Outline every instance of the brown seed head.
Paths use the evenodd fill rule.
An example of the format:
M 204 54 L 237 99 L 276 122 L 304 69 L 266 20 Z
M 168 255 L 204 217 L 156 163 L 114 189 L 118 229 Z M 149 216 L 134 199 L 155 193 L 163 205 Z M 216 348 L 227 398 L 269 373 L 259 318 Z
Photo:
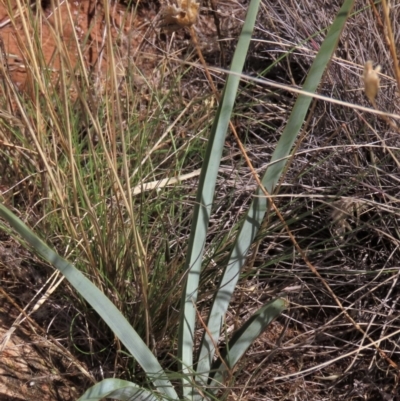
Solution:
M 164 27 L 168 27 L 174 30 L 184 27 L 190 27 L 196 23 L 198 17 L 199 9 L 200 4 L 193 0 L 177 0 L 177 5 L 167 5 L 162 8 L 161 13 L 161 21 L 160 25 Z
M 375 99 L 378 93 L 379 87 L 379 78 L 378 74 L 381 70 L 381 66 L 377 66 L 374 70 L 372 61 L 367 61 L 365 64 L 363 73 L 364 89 L 366 95 L 372 104 L 375 104 Z

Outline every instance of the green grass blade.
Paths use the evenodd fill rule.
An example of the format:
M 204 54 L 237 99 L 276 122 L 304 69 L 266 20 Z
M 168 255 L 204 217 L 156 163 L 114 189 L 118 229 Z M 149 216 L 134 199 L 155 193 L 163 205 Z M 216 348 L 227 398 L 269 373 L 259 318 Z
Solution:
M 211 376 L 212 380 L 209 384 L 216 391 L 223 383 L 229 370 L 233 369 L 236 364 L 254 342 L 265 330 L 268 326 L 287 306 L 287 301 L 281 298 L 271 301 L 262 307 L 249 318 L 246 322 L 233 336 L 225 350 L 221 353 L 224 363 L 220 360 L 213 364 L 212 371 L 216 372 Z
M 72 285 L 102 318 L 118 337 L 144 370 L 149 378 L 160 392 L 171 399 L 178 399 L 176 392 L 167 378 L 162 368 L 155 357 L 137 333 L 130 325 L 126 319 L 109 299 L 79 271 L 71 264 L 61 257 L 50 248 L 37 236 L 17 217 L 3 205 L 0 202 L 0 217 L 4 218 L 18 233 L 26 241 L 31 245 L 40 256 L 58 269 L 68 280 Z
M 187 383 L 188 379 L 192 372 L 193 358 L 193 349 L 196 313 L 195 307 L 197 296 L 204 247 L 214 194 L 215 185 L 219 167 L 226 134 L 236 96 L 240 78 L 235 75 L 229 75 L 225 87 L 215 120 L 211 130 L 210 137 L 200 178 L 192 224 L 188 255 L 184 269 L 188 271 L 188 276 L 184 292 L 182 296 L 181 319 L 179 338 L 179 359 L 182 365 L 182 370 L 185 375 L 183 388 L 185 397 L 190 398 L 193 390 Z M 259 6 L 261 0 L 252 0 L 249 6 L 246 18 L 232 62 L 231 71 L 237 73 L 242 72 Z
M 107 397 L 117 400 L 124 401 L 161 401 L 154 394 L 149 391 L 142 388 L 131 382 L 119 379 L 110 378 L 102 381 L 93 386 L 84 393 L 77 401 L 99 401 Z
M 258 189 L 247 214 L 242 227 L 234 245 L 226 268 L 220 283 L 219 288 L 213 303 L 208 322 L 209 334 L 205 333 L 203 338 L 199 356 L 198 373 L 209 371 L 214 355 L 214 344 L 218 341 L 224 317 L 248 251 L 257 234 L 267 209 L 267 200 L 261 189 Z M 312 100 L 312 96 L 299 95 L 283 133 L 272 156 L 271 163 L 263 177 L 262 182 L 268 192 L 272 193 L 281 175 L 295 140 L 301 128 Z M 346 0 L 337 15 L 313 63 L 303 87 L 306 92 L 315 93 L 325 70 L 336 48 L 341 33 L 354 4 L 354 0 Z

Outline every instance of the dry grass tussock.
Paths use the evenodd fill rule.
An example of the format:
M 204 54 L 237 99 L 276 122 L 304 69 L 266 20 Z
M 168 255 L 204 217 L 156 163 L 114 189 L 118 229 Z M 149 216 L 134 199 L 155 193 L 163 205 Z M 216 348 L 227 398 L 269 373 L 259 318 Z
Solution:
M 352 323 L 341 311 L 336 301 L 296 251 L 279 219 L 272 212 L 258 241 L 251 250 L 225 328 L 229 334 L 259 305 L 279 293 L 287 293 L 292 306 L 254 345 L 236 372 L 237 380 L 227 391 L 232 400 L 333 400 L 400 400 L 399 366 L 400 360 L 399 339 L 400 210 L 399 205 L 400 149 L 399 122 L 324 101 L 316 101 L 275 199 L 277 205 L 301 247 L 356 324 Z M 180 80 L 176 79 L 183 60 L 194 61 L 196 56 L 188 34 L 184 29 L 172 31 L 149 28 L 158 17 L 159 5 L 145 4 L 129 10 L 139 16 L 128 24 L 138 36 L 132 48 L 135 67 L 153 87 L 142 92 L 142 103 L 130 108 L 129 100 L 121 105 L 124 125 L 129 123 L 128 112 L 136 113 L 137 121 L 152 120 L 159 104 L 151 100 L 154 93 L 166 94 L 165 77 L 177 83 L 163 109 L 169 117 L 150 127 L 159 137 L 149 136 L 147 145 L 163 152 L 149 156 L 155 167 L 143 178 L 146 183 L 167 178 L 171 169 L 187 175 L 201 167 L 201 147 L 206 135 L 202 128 L 212 121 L 212 95 L 201 69 L 193 69 Z M 397 85 L 381 7 L 373 10 L 369 1 L 358 1 L 318 92 L 324 96 L 400 115 L 399 89 Z M 267 80 L 298 88 L 302 85 L 312 61 L 341 2 L 318 0 L 281 1 L 263 0 L 245 72 L 253 76 L 260 74 Z M 184 256 L 196 178 L 189 175 L 189 180 L 164 191 L 137 192 L 140 196 L 134 198 L 134 206 L 144 222 L 153 224 L 149 230 L 142 228 L 148 250 L 162 250 L 169 273 L 157 283 L 160 293 L 171 292 L 167 284 L 176 275 L 176 288 L 181 284 L 180 268 Z M 255 184 L 234 140 L 228 135 L 211 224 L 200 306 L 206 311 L 220 262 L 226 258 L 236 224 L 245 211 Z M 263 172 L 295 101 L 294 94 L 253 83 L 242 83 L 233 122 L 258 173 Z M 110 335 L 100 338 L 103 329 L 89 312 L 84 318 L 73 306 L 55 302 L 54 308 L 38 318 L 42 325 L 50 324 L 55 336 L 68 348 L 68 318 L 79 315 L 71 326 L 75 330 L 73 342 L 89 375 L 97 380 L 115 373 L 128 378 L 129 360 L 103 350 L 119 346 Z M 232 54 L 234 40 L 245 6 L 235 2 L 212 1 L 201 6 L 197 29 L 204 55 L 208 64 L 227 67 Z M 156 309 L 157 300 L 148 300 L 154 311 L 152 346 L 161 357 L 171 350 L 179 295 L 175 289 L 162 307 Z M 43 211 L 35 204 L 45 191 L 45 185 L 29 182 L 16 190 L 13 201 L 25 218 L 40 225 Z M 364 93 L 364 66 L 369 59 L 368 72 L 379 65 L 379 93 Z M 2 152 L 5 175 L 0 184 L 8 188 L 24 179 L 6 160 Z M 175 119 L 173 109 L 178 105 L 194 118 L 177 119 L 173 139 L 157 142 Z M 132 305 L 139 305 L 142 289 L 138 284 L 130 293 L 125 312 L 135 323 L 139 320 Z M 62 236 L 48 236 L 59 249 L 79 259 Z M 393 32 L 400 32 L 400 8 L 393 3 L 390 12 Z M 149 279 L 156 276 L 159 256 L 148 251 Z M 18 298 L 18 277 L 8 277 L 9 293 Z M 177 169 L 169 152 L 171 147 L 186 161 Z M 151 217 L 143 205 L 157 203 L 163 212 L 153 210 Z M 117 198 L 110 183 L 107 207 Z M 93 34 L 95 49 L 101 49 L 102 36 Z M 86 51 L 83 58 L 87 64 L 90 53 L 97 60 L 102 53 Z M 125 307 L 124 300 L 112 294 L 114 301 Z M 214 78 L 218 87 L 223 76 L 216 73 Z M 183 210 L 178 217 L 174 209 L 179 207 Z M 221 42 L 210 39 L 220 34 Z M 98 68 L 96 61 L 86 67 Z M 121 37 L 129 38 L 130 28 Z M 20 75 L 10 75 L 18 82 Z M 28 218 L 27 210 L 35 212 Z M 140 62 L 151 58 L 151 63 Z

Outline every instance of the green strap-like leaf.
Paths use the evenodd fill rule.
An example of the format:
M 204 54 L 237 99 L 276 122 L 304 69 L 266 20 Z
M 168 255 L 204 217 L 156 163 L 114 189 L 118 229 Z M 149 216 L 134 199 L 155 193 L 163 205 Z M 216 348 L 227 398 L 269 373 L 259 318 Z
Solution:
M 84 393 L 77 401 L 99 401 L 105 398 L 110 398 L 122 401 L 161 401 L 154 394 L 149 391 L 142 388 L 131 382 L 123 380 L 110 378 L 102 381 L 93 386 Z
M 196 314 L 195 306 L 197 299 L 198 288 L 204 247 L 209 221 L 211 208 L 214 197 L 215 185 L 219 167 L 226 134 L 236 96 L 240 78 L 235 75 L 229 75 L 225 87 L 223 94 L 211 132 L 203 166 L 200 177 L 189 242 L 188 253 L 185 265 L 188 275 L 184 292 L 182 296 L 181 319 L 179 337 L 179 358 L 181 362 L 181 368 L 184 374 L 183 383 L 184 398 L 189 398 L 193 397 L 193 389 L 190 383 L 192 374 L 194 337 Z M 242 72 L 259 6 L 261 0 L 252 0 L 249 6 L 246 18 L 232 62 L 231 71 L 237 73 Z
M 149 378 L 154 384 L 159 391 L 171 399 L 178 399 L 177 394 L 162 368 L 155 357 L 140 337 L 116 307 L 96 286 L 71 264 L 61 257 L 51 249 L 38 237 L 17 217 L 3 205 L 0 203 L 0 216 L 4 218 L 35 250 L 40 256 L 57 268 L 80 294 L 93 308 L 101 317 L 122 342 L 144 370 Z
M 268 303 L 262 307 L 249 318 L 246 322 L 232 337 L 228 345 L 221 354 L 224 362 L 219 359 L 214 365 L 213 363 L 211 379 L 209 385 L 215 393 L 223 383 L 226 378 L 228 372 L 227 369 L 233 369 L 236 364 L 258 337 L 264 332 L 267 327 L 287 306 L 287 301 L 284 299 L 277 299 Z
M 218 341 L 224 317 L 248 251 L 255 238 L 263 220 L 267 209 L 267 200 L 262 190 L 258 189 L 247 214 L 242 227 L 234 245 L 211 310 L 208 322 L 209 331 L 204 334 L 199 356 L 198 372 L 208 372 L 214 356 L 214 344 Z M 272 193 L 281 175 L 295 140 L 300 131 L 313 97 L 303 95 L 299 95 L 292 112 L 271 159 L 271 163 L 262 179 L 262 183 L 269 193 Z M 325 70 L 337 46 L 338 40 L 353 6 L 354 0 L 346 0 L 341 8 L 326 37 L 313 63 L 302 90 L 315 93 Z

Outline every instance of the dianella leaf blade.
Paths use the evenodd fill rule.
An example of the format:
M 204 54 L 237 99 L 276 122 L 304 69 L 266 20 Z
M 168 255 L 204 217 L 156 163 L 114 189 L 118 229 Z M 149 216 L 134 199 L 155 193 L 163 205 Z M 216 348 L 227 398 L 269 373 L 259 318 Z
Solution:
M 119 379 L 110 378 L 103 380 L 90 388 L 77 400 L 80 401 L 99 401 L 107 398 L 111 398 L 115 400 L 126 401 L 160 401 L 160 398 L 157 397 L 151 392 L 142 388 L 131 382 Z
M 222 385 L 228 373 L 228 369 L 231 370 L 254 342 L 266 329 L 271 322 L 287 307 L 287 302 L 285 299 L 279 298 L 268 303 L 262 307 L 249 318 L 246 322 L 232 337 L 224 351 L 220 354 L 223 361 L 220 359 L 214 363 L 211 370 L 214 372 L 208 385 L 212 388 L 214 393 Z
M 59 270 L 67 279 L 75 289 L 87 301 L 118 337 L 132 355 L 144 370 L 147 376 L 153 383 L 160 392 L 170 399 L 177 400 L 178 396 L 169 380 L 167 378 L 160 364 L 141 338 L 116 307 L 97 287 L 70 263 L 61 257 L 48 246 L 36 235 L 17 217 L 3 205 L 0 203 L 0 217 L 4 218 L 18 233 L 40 256 Z
M 212 363 L 215 351 L 214 345 L 218 340 L 221 330 L 223 320 L 242 268 L 251 245 L 255 239 L 268 207 L 267 200 L 260 187 L 256 192 L 234 245 L 214 299 L 208 322 L 208 332 L 204 334 L 199 355 L 198 370 L 199 374 L 209 371 Z M 269 165 L 261 181 L 267 191 L 272 194 L 281 176 L 283 170 L 287 162 L 287 158 L 300 131 L 312 100 L 312 95 L 317 89 L 325 70 L 329 63 L 336 49 L 342 31 L 353 7 L 355 0 L 345 0 L 328 32 L 326 37 L 312 65 L 303 87 L 310 95 L 299 95 L 296 101 L 289 119 L 273 154 Z
M 195 307 L 201 270 L 203 252 L 204 248 L 214 194 L 216 181 L 226 134 L 237 93 L 240 77 L 232 74 L 228 76 L 223 93 L 212 128 L 200 177 L 189 242 L 188 254 L 185 265 L 185 269 L 188 273 L 185 290 L 182 296 L 181 317 L 179 337 L 179 358 L 184 376 L 183 391 L 185 399 L 193 397 L 193 389 L 190 384 L 190 375 L 192 374 L 194 334 L 196 317 L 196 311 Z M 246 18 L 232 62 L 231 71 L 239 74 L 242 73 L 259 6 L 261 0 L 252 0 L 249 6 Z

